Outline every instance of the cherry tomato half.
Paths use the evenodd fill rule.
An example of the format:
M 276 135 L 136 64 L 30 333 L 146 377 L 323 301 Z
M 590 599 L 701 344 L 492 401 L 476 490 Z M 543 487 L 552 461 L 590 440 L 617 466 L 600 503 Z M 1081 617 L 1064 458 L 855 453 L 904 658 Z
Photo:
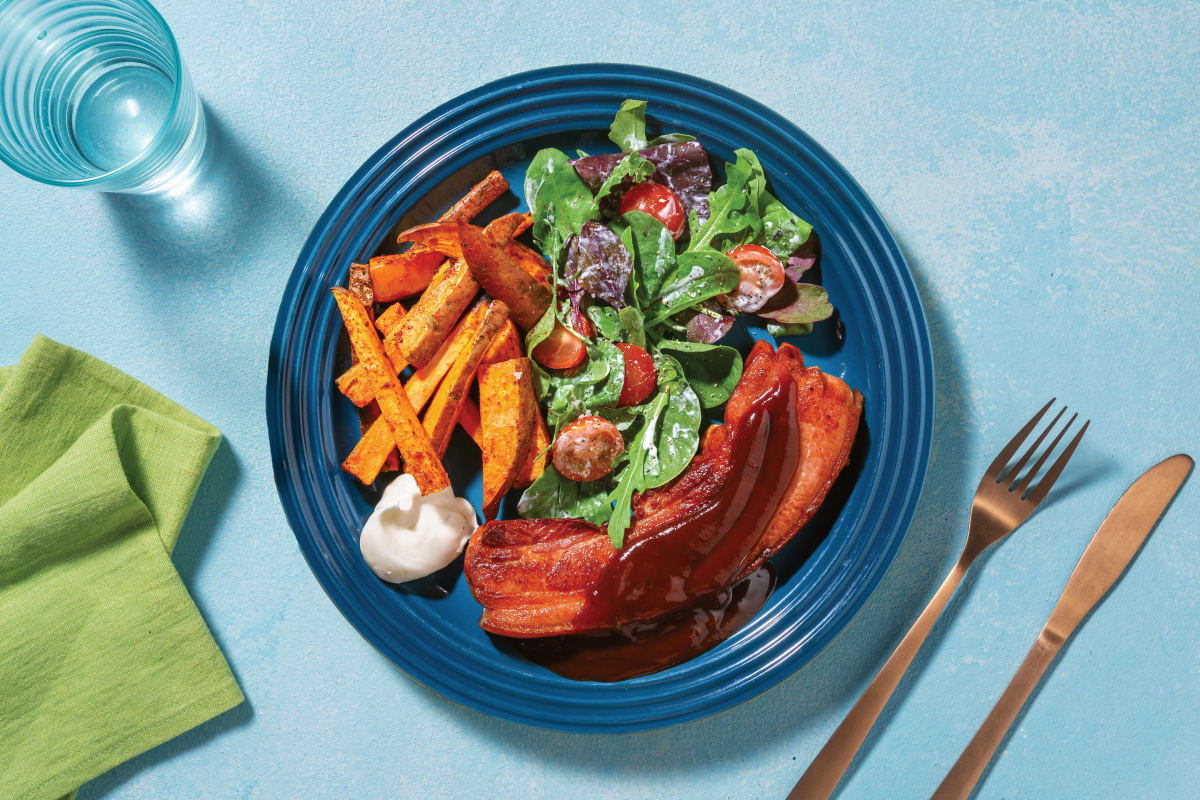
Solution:
M 624 358 L 624 383 L 617 403 L 617 407 L 626 407 L 640 404 L 655 390 L 657 379 L 657 372 L 652 357 L 643 349 L 633 344 L 617 342 L 616 347 L 621 351 Z
M 562 429 L 555 442 L 552 453 L 552 461 L 557 471 L 567 479 L 580 482 L 596 480 L 610 473 L 616 459 L 625 449 L 624 441 L 619 431 L 613 423 L 600 417 L 588 415 L 577 419 Z
M 556 321 L 552 330 L 547 338 L 534 347 L 531 355 L 543 366 L 554 369 L 566 369 L 574 367 L 581 363 L 586 356 L 586 344 L 567 327 Z
M 784 286 L 786 275 L 781 262 L 769 249 L 760 245 L 749 244 L 735 247 L 726 254 L 740 270 L 740 281 L 737 287 L 730 293 L 718 296 L 718 300 L 730 311 L 753 312 L 762 308 L 770 298 Z
M 656 218 L 670 231 L 673 238 L 678 239 L 683 232 L 686 219 L 682 204 L 674 192 L 663 184 L 647 181 L 638 184 L 626 191 L 621 200 L 619 209 L 622 214 L 632 210 L 640 211 Z

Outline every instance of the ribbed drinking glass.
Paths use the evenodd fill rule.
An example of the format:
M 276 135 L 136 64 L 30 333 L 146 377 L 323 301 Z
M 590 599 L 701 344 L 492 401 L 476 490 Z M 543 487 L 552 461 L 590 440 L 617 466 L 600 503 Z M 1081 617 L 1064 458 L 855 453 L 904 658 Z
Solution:
M 181 60 L 174 37 L 160 14 L 145 0 L 0 0 L 0 160 L 28 178 L 54 185 L 86 187 L 104 191 L 145 193 L 167 191 L 187 182 L 204 153 L 206 135 L 202 105 Z

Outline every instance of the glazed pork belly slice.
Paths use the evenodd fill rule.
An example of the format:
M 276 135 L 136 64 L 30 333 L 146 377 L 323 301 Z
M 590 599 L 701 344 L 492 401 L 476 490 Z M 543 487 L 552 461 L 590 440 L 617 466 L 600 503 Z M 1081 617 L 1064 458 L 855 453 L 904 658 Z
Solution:
M 616 551 L 601 528 L 581 520 L 513 520 L 488 522 L 474 533 L 467 549 L 465 571 L 472 592 L 484 608 L 480 626 L 495 633 L 523 638 L 575 633 L 608 628 L 675 609 L 747 575 L 778 551 L 815 513 L 848 457 L 861 412 L 862 397 L 839 379 L 804 366 L 798 350 L 784 344 L 777 353 L 762 342 L 748 356 L 743 376 L 726 409 L 726 423 L 707 433 L 702 451 L 674 482 L 636 497 L 624 550 Z M 788 417 L 763 413 L 763 397 L 783 391 L 787 396 Z M 680 535 L 695 537 L 695 547 L 665 548 L 658 543 Z M 742 510 L 759 508 L 754 529 L 735 524 Z M 749 497 L 760 469 L 763 481 L 774 484 Z M 796 455 L 777 457 L 763 470 L 764 459 L 781 448 Z M 749 426 L 746 415 L 756 415 Z

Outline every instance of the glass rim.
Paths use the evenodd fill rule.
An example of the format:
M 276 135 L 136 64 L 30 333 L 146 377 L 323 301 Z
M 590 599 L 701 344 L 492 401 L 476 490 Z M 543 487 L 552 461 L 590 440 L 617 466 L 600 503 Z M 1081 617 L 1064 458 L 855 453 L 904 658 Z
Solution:
M 142 7 L 149 12 L 153 22 L 164 32 L 168 43 L 173 66 L 176 74 L 170 107 L 154 137 L 138 155 L 115 169 L 85 178 L 77 179 L 59 179 L 36 174 L 13 162 L 4 149 L 0 148 L 0 161 L 21 175 L 36 182 L 48 185 L 72 187 L 83 187 L 110 180 L 132 171 L 161 143 L 179 106 L 184 80 L 191 80 L 184 72 L 184 67 L 176 39 L 162 14 L 147 0 L 126 0 Z

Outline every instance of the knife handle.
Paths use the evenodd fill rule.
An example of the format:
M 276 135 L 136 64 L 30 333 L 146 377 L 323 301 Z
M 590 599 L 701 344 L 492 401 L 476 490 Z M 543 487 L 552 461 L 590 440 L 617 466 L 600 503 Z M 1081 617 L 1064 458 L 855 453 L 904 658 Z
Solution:
M 789 794 L 786 800 L 827 800 L 832 794 L 876 721 L 959 584 L 970 562 L 960 558 L 919 617 Z
M 930 800 L 967 799 L 1018 715 L 1061 647 L 1061 642 L 1054 644 L 1043 630 L 1022 664 L 970 742 Z

